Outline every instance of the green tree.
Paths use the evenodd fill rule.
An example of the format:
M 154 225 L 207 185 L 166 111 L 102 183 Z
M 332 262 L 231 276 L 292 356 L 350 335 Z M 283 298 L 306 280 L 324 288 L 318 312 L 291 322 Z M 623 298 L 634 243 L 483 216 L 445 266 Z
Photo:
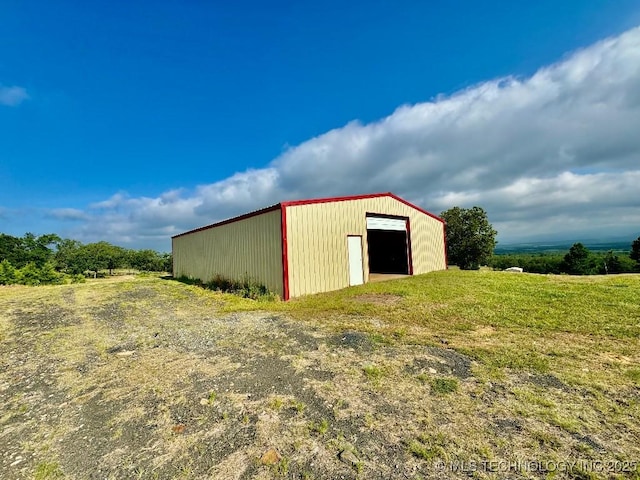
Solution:
M 446 237 L 448 261 L 457 265 L 462 269 L 478 269 L 481 264 L 486 264 L 492 256 L 496 243 L 496 232 L 489 221 L 485 210 L 477 206 L 467 209 L 455 207 L 442 212 L 441 216 L 446 222 Z
M 23 267 L 17 271 L 17 283 L 25 285 L 34 286 L 42 284 L 40 277 L 40 270 L 34 262 L 29 262 Z
M 83 259 L 80 254 L 83 245 L 78 240 L 63 239 L 56 243 L 56 251 L 54 255 L 55 264 L 57 269 L 72 274 L 80 274 L 87 270 L 87 267 Z
M 163 271 L 163 259 L 157 251 L 146 249 L 144 250 L 131 250 L 129 253 L 129 262 L 131 267 L 140 271 Z
M 624 271 L 624 267 L 619 257 L 610 249 L 604 256 L 604 258 L 601 258 L 602 264 L 602 268 L 599 273 L 610 274 L 621 273 Z
M 637 238 L 637 239 L 632 242 L 631 251 L 629 256 L 631 259 L 636 261 L 637 267 L 640 267 L 640 237 Z
M 577 275 L 587 275 L 597 273 L 597 268 L 595 260 L 589 249 L 585 247 L 581 242 L 576 242 L 570 249 L 563 259 L 563 271 L 570 274 Z
M 5 234 L 0 234 L 0 261 L 7 260 L 14 267 L 23 265 L 23 246 L 21 238 Z
M 5 259 L 0 262 L 0 285 L 9 285 L 17 283 L 17 275 L 15 267 L 7 260 Z
M 119 268 L 125 265 L 127 253 L 124 248 L 116 246 L 104 241 L 95 243 L 88 244 L 81 247 L 78 253 L 77 261 L 79 265 L 83 265 L 85 269 L 93 272 L 96 274 L 101 270 L 108 269 L 111 275 L 114 269 Z
M 62 284 L 65 278 L 64 274 L 60 273 L 55 270 L 53 262 L 48 262 L 42 266 L 39 271 L 39 279 L 41 284 Z
M 171 274 L 173 273 L 173 258 L 171 253 L 164 253 L 162 256 L 163 262 L 163 266 L 162 271 L 167 272 Z
M 32 261 L 39 268 L 52 259 L 53 253 L 52 246 L 61 239 L 56 234 L 49 234 L 37 236 L 32 233 L 27 233 L 22 237 L 15 237 L 4 234 L 0 234 L 0 261 L 7 260 L 16 268 L 21 268 Z
M 32 262 L 39 268 L 41 268 L 53 258 L 54 252 L 52 248 L 55 244 L 61 240 L 59 236 L 55 234 L 48 234 L 37 236 L 31 233 L 26 233 L 22 239 L 23 256 L 22 260 L 25 264 Z

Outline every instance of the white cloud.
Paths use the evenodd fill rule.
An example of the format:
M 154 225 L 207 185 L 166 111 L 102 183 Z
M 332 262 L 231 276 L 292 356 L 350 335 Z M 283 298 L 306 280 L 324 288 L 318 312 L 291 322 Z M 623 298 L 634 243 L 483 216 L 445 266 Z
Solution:
M 10 87 L 4 86 L 0 84 L 0 105 L 11 106 L 17 106 L 29 98 L 27 91 L 23 87 L 15 86 Z
M 543 68 L 529 78 L 508 77 L 488 81 L 448 96 L 438 96 L 433 101 L 403 106 L 379 121 L 363 125 L 358 120 L 290 148 L 263 169 L 245 171 L 212 184 L 167 192 L 156 198 L 130 197 L 121 193 L 91 207 L 92 218 L 79 232 L 87 238 L 98 238 L 167 247 L 169 235 L 276 202 L 280 200 L 384 191 L 394 192 L 436 213 L 452 206 L 485 206 L 503 241 L 529 238 L 533 233 L 568 238 L 575 234 L 601 235 L 605 228 L 609 234 L 640 229 L 640 134 L 640 27 L 613 38 L 609 38 L 575 53 L 556 64 Z

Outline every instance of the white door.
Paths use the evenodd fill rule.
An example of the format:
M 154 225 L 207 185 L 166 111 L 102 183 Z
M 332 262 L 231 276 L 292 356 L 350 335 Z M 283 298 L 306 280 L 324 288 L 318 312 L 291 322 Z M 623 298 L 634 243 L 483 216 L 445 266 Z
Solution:
M 349 268 L 350 286 L 364 284 L 363 277 L 362 247 L 362 236 L 348 236 L 348 246 Z

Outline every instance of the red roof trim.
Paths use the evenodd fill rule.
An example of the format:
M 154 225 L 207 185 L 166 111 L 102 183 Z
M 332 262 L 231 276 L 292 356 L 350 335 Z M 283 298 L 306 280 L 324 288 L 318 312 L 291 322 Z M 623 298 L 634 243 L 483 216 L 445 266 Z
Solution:
M 283 202 L 252 212 L 209 225 L 191 230 L 171 237 L 175 238 L 228 224 L 287 207 L 322 203 L 326 203 L 346 201 L 368 199 L 372 198 L 389 197 L 394 199 L 422 213 L 443 223 L 446 223 L 442 218 L 423 209 L 405 200 L 390 192 L 380 193 L 359 195 L 338 197 L 332 197 L 313 199 L 290 201 Z
M 283 205 L 290 206 L 309 205 L 307 204 L 327 203 L 345 201 L 373 198 L 392 195 L 392 194 L 388 192 L 386 193 L 381 193 L 358 195 L 353 196 L 331 197 L 312 199 L 301 200 L 282 202 Z
M 281 204 L 279 203 L 274 205 L 238 216 L 205 226 L 201 227 L 185 232 L 172 236 L 172 239 L 175 238 L 202 231 L 221 226 L 239 221 L 256 216 L 266 213 L 281 209 Z
M 422 213 L 443 223 L 443 224 L 446 222 L 442 218 L 434 214 L 415 205 L 401 198 L 394 194 L 389 192 L 387 195 L 404 204 Z
M 373 198 L 388 197 L 392 198 L 422 213 L 443 223 L 444 223 L 444 220 L 438 216 L 419 207 L 405 200 L 390 192 L 383 193 L 379 193 L 338 197 L 333 197 L 283 202 L 281 202 L 281 205 L 286 206 L 295 206 L 312 204 L 323 203 L 357 200 Z

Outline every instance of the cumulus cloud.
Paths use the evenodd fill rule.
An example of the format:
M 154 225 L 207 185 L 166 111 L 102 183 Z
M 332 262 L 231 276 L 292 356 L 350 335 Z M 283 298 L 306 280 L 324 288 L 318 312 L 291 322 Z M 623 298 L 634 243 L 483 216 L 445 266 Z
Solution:
M 91 207 L 93 219 L 85 224 L 82 231 L 89 236 L 99 225 L 101 238 L 109 231 L 113 240 L 136 242 L 157 241 L 168 247 L 168 235 L 286 199 L 392 191 L 436 213 L 452 206 L 483 205 L 498 228 L 501 240 L 522 240 L 538 233 L 571 239 L 574 234 L 601 236 L 599 229 L 608 229 L 609 234 L 640 227 L 640 134 L 640 27 L 571 54 L 557 64 L 544 67 L 529 78 L 509 77 L 491 80 L 448 96 L 440 96 L 423 103 L 402 106 L 386 117 L 366 125 L 355 121 L 290 148 L 264 168 L 242 172 L 220 181 L 192 189 L 169 191 L 156 198 L 130 197 L 121 193 Z
M 27 91 L 23 87 L 15 86 L 10 87 L 4 86 L 0 84 L 0 105 L 9 106 L 17 106 L 29 98 Z

